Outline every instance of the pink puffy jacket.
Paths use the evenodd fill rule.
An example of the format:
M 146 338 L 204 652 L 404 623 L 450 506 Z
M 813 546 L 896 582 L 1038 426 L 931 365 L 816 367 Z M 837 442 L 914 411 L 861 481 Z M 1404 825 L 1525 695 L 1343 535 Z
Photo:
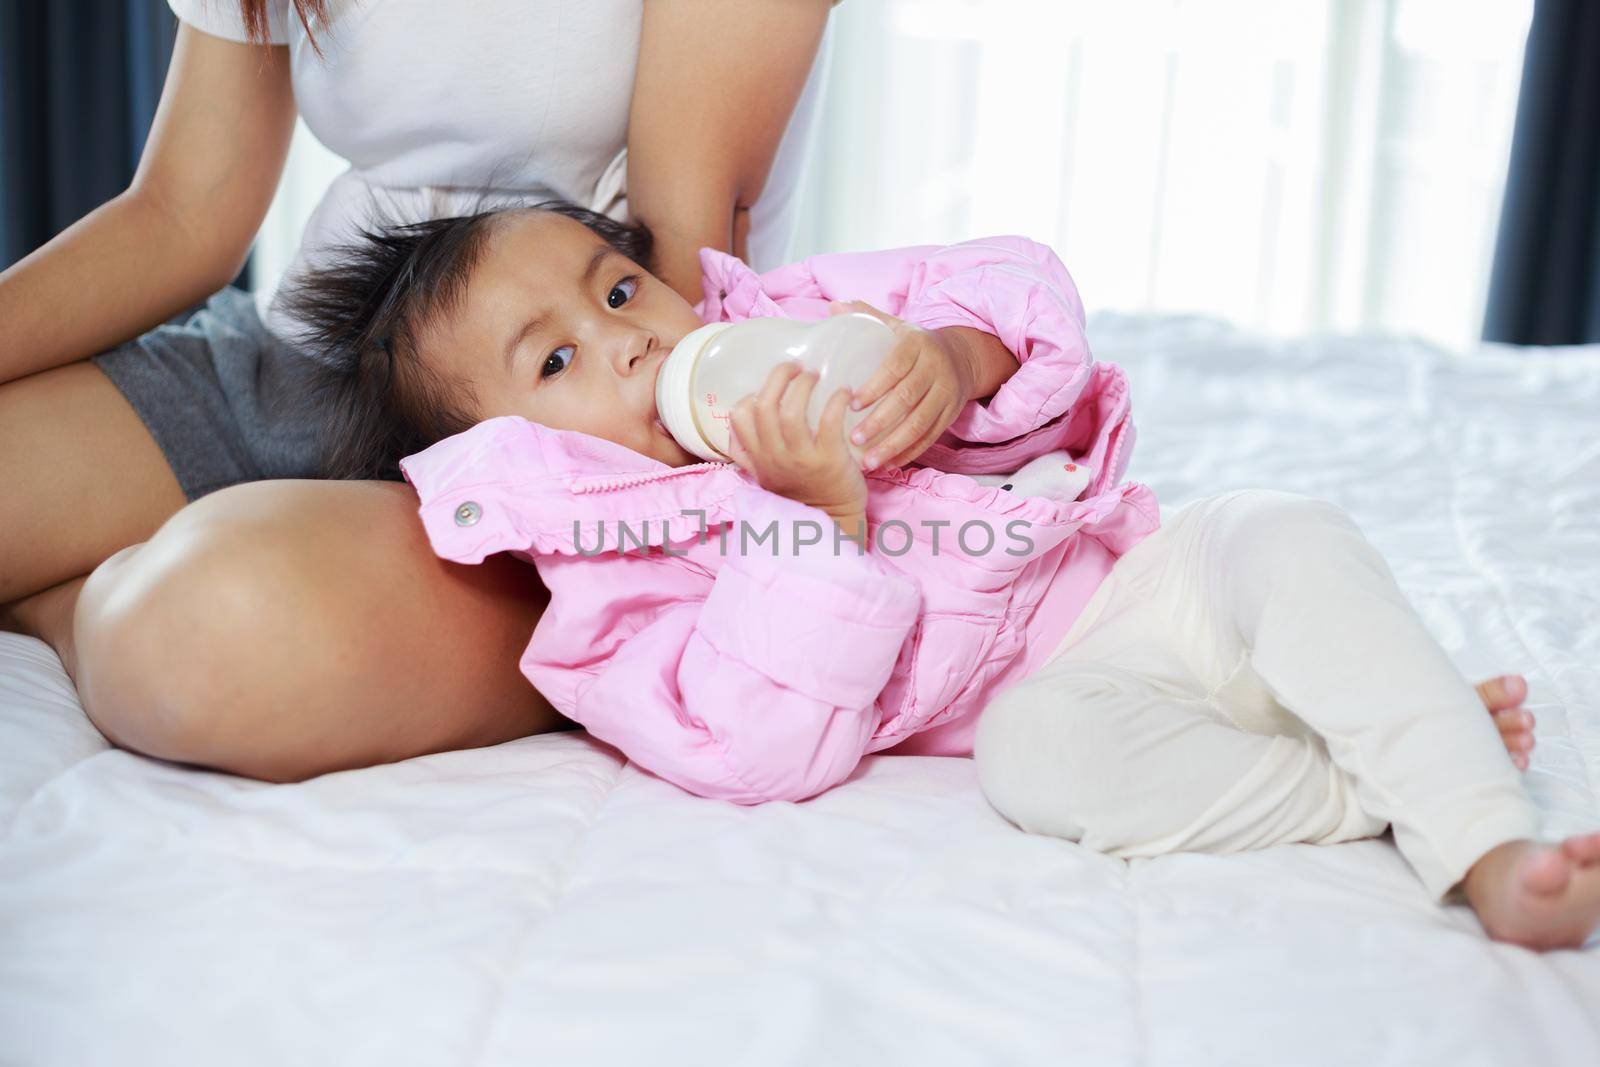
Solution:
M 950 246 L 819 256 L 759 276 L 738 259 L 707 249 L 701 253 L 706 298 L 696 309 L 707 322 L 761 316 L 821 318 L 830 300 L 860 299 L 922 327 L 969 326 L 995 333 L 1019 359 L 1020 367 L 987 404 L 972 401 L 915 468 L 868 474 L 869 553 L 837 538 L 826 514 L 762 489 L 733 463 L 705 463 L 676 468 L 590 435 L 549 429 L 516 417 L 493 418 L 403 461 L 432 546 L 445 559 L 472 564 L 503 550 L 535 563 L 552 596 L 520 663 L 525 674 L 556 708 L 647 770 L 698 795 L 747 803 L 808 798 L 846 779 L 867 752 L 970 755 L 976 719 L 990 697 L 1050 654 L 1118 556 L 1158 527 L 1159 511 L 1148 487 L 1122 481 L 1134 437 L 1126 379 L 1115 365 L 1094 363 L 1085 340 L 1083 311 L 1073 280 L 1049 248 L 1019 237 L 997 237 Z M 982 485 L 966 474 L 1014 471 L 1030 458 L 1061 448 L 1095 472 L 1081 499 L 1067 504 Z

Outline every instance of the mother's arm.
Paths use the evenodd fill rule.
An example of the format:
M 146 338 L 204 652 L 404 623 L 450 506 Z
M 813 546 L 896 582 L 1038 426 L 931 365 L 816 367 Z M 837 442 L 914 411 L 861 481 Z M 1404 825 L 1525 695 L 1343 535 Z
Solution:
M 782 136 L 804 86 L 824 31 L 832 0 L 652 0 L 644 6 L 638 66 L 629 120 L 629 201 L 633 217 L 649 225 L 656 237 L 656 274 L 693 303 L 701 298 L 698 249 L 707 246 L 742 256 L 749 209 L 763 189 Z

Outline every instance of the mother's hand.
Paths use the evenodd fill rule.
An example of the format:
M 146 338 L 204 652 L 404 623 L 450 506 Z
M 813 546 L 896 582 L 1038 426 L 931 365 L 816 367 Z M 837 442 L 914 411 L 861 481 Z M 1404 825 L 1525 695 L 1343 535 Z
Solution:
M 749 210 L 765 186 L 777 149 L 816 56 L 832 3 L 828 0 L 653 0 L 644 6 L 638 64 L 629 119 L 628 197 L 633 216 L 650 227 L 656 236 L 656 274 L 693 303 L 701 299 L 698 250 L 711 247 L 743 257 Z

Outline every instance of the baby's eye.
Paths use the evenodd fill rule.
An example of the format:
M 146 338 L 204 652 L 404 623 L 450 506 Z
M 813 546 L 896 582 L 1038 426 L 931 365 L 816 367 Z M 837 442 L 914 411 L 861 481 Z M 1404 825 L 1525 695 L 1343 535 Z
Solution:
M 541 377 L 548 378 L 560 373 L 569 365 L 575 354 L 573 346 L 563 346 L 549 353 L 541 367 Z
M 619 308 L 634 296 L 639 284 L 637 278 L 630 277 L 621 281 L 610 290 L 607 297 L 608 306 L 613 309 Z

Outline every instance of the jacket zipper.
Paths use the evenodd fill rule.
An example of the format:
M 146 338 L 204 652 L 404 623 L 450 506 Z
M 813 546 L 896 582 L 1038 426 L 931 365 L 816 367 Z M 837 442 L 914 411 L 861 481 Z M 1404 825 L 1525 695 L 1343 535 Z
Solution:
M 579 494 L 612 491 L 663 480 L 690 473 L 699 473 L 731 466 L 730 463 L 708 461 L 662 471 L 615 475 L 594 480 L 574 482 L 570 491 Z
M 1127 431 L 1131 428 L 1132 420 L 1131 411 L 1125 411 L 1123 425 L 1115 431 L 1116 439 L 1106 470 L 1114 473 L 1118 468 L 1117 464 L 1124 449 Z M 1126 379 L 1118 379 L 1121 395 L 1118 400 L 1126 400 L 1129 391 Z M 1104 481 L 1104 472 L 1100 472 L 1097 476 L 1097 480 Z

